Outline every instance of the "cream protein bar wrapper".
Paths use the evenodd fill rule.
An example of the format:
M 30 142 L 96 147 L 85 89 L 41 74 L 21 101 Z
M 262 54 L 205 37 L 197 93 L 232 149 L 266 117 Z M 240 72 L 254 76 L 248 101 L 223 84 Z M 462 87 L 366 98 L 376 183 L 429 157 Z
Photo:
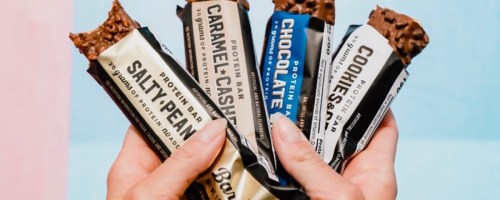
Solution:
M 391 103 L 404 84 L 409 75 L 406 69 L 412 58 L 422 51 L 430 40 L 420 25 L 410 18 L 390 10 L 378 7 L 371 15 L 368 24 L 350 26 L 340 46 L 335 54 L 332 64 L 332 75 L 329 89 L 327 107 L 327 127 L 325 133 L 324 160 L 335 170 L 341 174 L 350 159 L 365 148 L 387 111 Z
M 90 62 L 88 71 L 105 90 L 119 107 L 132 124 L 137 128 L 147 143 L 162 160 L 166 159 L 198 130 L 211 120 L 225 117 L 223 113 L 187 72 L 181 66 L 167 49 L 163 47 L 146 27 L 138 28 L 138 24 L 133 21 L 123 10 L 118 1 L 114 1 L 113 8 L 109 13 L 109 19 L 97 29 L 92 32 L 75 34 L 69 36 L 82 53 L 86 55 Z M 255 152 L 244 137 L 240 135 L 232 124 L 228 123 L 226 144 L 214 163 L 208 170 L 196 179 L 185 193 L 186 199 L 308 199 L 304 192 L 298 188 L 279 186 L 272 164 L 263 156 Z
M 333 29 L 335 10 L 333 0 L 300 1 L 280 0 L 274 0 L 275 10 L 267 24 L 264 47 L 260 64 L 264 97 L 269 114 L 282 113 L 293 121 L 305 135 L 318 154 L 322 155 L 325 124 L 326 102 L 328 89 L 329 67 L 334 51 L 332 44 L 333 40 Z
M 191 1 L 182 8 L 178 7 L 177 13 L 183 23 L 183 27 L 186 57 L 187 69 L 204 90 L 221 109 L 232 124 L 236 126 L 239 133 L 249 140 L 250 145 L 269 160 L 276 166 L 276 159 L 271 139 L 271 135 L 263 97 L 259 71 L 257 67 L 248 12 L 249 4 L 245 1 L 229 1 L 210 0 L 206 1 Z

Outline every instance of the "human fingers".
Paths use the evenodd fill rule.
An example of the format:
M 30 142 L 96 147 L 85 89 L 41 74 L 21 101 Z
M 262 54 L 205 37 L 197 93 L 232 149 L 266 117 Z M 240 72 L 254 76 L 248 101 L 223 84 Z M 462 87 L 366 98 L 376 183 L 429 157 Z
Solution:
M 282 115 L 273 115 L 271 120 L 273 124 L 272 134 L 274 146 L 281 163 L 286 170 L 305 190 L 308 196 L 313 199 L 363 199 L 363 195 L 359 189 L 330 168 L 320 157 L 314 150 L 300 130 L 288 119 Z
M 382 164 L 387 165 L 392 168 L 394 164 L 394 161 L 396 152 L 398 136 L 398 132 L 396 122 L 393 113 L 389 109 L 384 118 L 377 129 L 372 138 L 366 149 L 361 152 L 350 161 L 349 165 L 353 165 L 357 167 L 370 168 L 376 167 L 383 166 Z M 358 162 L 363 163 L 363 165 L 357 164 L 351 164 Z M 376 162 L 376 165 L 372 165 Z M 357 169 L 357 171 L 361 169 Z
M 122 148 L 117 158 L 113 164 L 108 174 L 107 183 L 107 199 L 122 199 L 130 188 L 148 175 L 161 164 L 161 162 L 157 155 L 150 149 L 137 130 L 132 126 L 130 126 L 126 134 Z
M 385 157 L 393 162 L 395 158 L 398 138 L 398 131 L 396 121 L 393 112 L 389 109 L 384 118 L 380 124 L 378 129 L 374 135 L 370 143 L 366 149 L 370 151 L 376 151 L 380 153 L 380 155 Z
M 343 175 L 352 182 L 356 184 L 363 192 L 366 196 L 372 199 L 395 199 L 397 192 L 397 184 L 394 167 L 394 162 L 396 151 L 398 137 L 398 133 L 395 119 L 393 113 L 389 110 L 380 125 L 366 149 L 350 160 Z
M 189 185 L 194 181 L 196 177 L 208 168 L 213 162 L 223 146 L 225 139 L 225 134 L 227 122 L 225 119 L 219 119 L 211 122 L 201 129 L 190 138 L 186 142 L 183 146 L 175 151 L 167 160 L 142 181 L 135 185 L 127 194 L 126 198 L 133 199 L 177 199 L 181 197 Z

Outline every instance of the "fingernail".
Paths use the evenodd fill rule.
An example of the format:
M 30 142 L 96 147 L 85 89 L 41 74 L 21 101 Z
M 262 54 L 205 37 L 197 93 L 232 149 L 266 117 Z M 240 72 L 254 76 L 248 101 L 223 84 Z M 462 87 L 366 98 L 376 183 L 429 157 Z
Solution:
M 277 123 L 278 119 L 282 117 L 286 117 L 286 116 L 279 112 L 276 112 L 278 113 L 271 114 L 270 119 L 270 123 L 272 124 Z
M 227 121 L 226 119 L 216 119 L 206 124 L 200 131 L 198 135 L 199 135 L 199 140 L 200 140 L 206 143 L 212 142 L 221 132 L 225 132 Z
M 279 115 L 270 117 L 273 124 L 273 128 L 277 128 L 279 133 L 281 137 L 284 142 L 289 143 L 295 142 L 301 140 L 306 140 L 305 136 L 302 133 L 298 128 L 293 122 L 283 115 Z

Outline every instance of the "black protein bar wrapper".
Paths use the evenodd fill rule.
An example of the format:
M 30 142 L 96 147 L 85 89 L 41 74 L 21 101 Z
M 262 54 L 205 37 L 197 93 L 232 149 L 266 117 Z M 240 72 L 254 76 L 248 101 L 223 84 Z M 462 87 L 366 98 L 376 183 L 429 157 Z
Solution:
M 250 24 L 247 11 L 241 4 L 233 1 L 219 1 L 215 0 L 189 3 L 183 8 L 178 7 L 178 14 L 183 23 L 187 68 L 203 89 L 221 109 L 231 123 L 236 126 L 237 130 L 248 139 L 253 148 L 273 163 L 276 167 L 276 159 L 272 144 L 269 125 L 264 103 L 260 81 L 260 75 L 256 63 Z
M 280 11 L 275 11 L 268 22 L 265 35 L 266 37 L 260 67 L 264 92 L 264 97 L 269 114 L 282 113 L 292 120 L 301 129 L 317 152 L 321 155 L 323 148 L 323 138 L 325 123 L 325 106 L 326 94 L 328 90 L 329 64 L 333 55 L 333 48 L 331 44 L 333 40 L 333 26 L 319 19 L 306 14 L 298 14 Z
M 329 92 L 327 110 L 327 128 L 325 132 L 324 160 L 339 173 L 343 172 L 348 160 L 365 148 L 388 109 L 390 104 L 405 82 L 409 75 L 401 59 L 394 51 L 385 38 L 370 25 L 352 25 L 348 30 L 334 57 L 332 64 L 332 74 Z
M 225 117 L 223 113 L 184 69 L 180 65 L 167 50 L 162 48 L 151 32 L 146 27 L 134 30 L 118 42 L 100 54 L 96 61 L 92 62 L 88 71 L 103 87 L 131 122 L 141 133 L 152 149 L 164 160 L 177 149 L 193 134 L 211 120 Z M 253 151 L 244 137 L 237 132 L 233 125 L 228 124 L 226 145 L 212 166 L 195 180 L 184 196 L 190 199 L 307 199 L 305 193 L 298 188 L 280 187 L 271 164 L 262 156 Z

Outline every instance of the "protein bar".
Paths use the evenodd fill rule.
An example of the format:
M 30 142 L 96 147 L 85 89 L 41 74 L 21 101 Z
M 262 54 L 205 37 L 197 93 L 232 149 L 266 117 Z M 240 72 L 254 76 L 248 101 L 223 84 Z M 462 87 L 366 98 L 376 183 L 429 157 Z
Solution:
M 430 40 L 422 28 L 416 21 L 405 15 L 399 14 L 391 10 L 378 7 L 370 15 L 370 19 L 367 25 L 352 25 L 349 29 L 334 57 L 332 64 L 332 74 L 327 106 L 327 128 L 325 132 L 325 142 L 324 159 L 332 168 L 341 173 L 344 169 L 349 159 L 365 148 L 393 100 L 405 82 L 409 75 L 406 69 L 412 58 L 422 51 Z
M 426 47 L 429 42 L 429 37 L 418 22 L 406 15 L 397 13 L 390 9 L 377 7 L 370 15 L 368 23 L 387 39 L 392 48 L 394 49 L 401 58 L 404 64 L 408 66 L 411 62 L 411 59 L 417 55 Z
M 151 32 L 145 27 L 140 28 L 125 12 L 118 1 L 114 1 L 112 9 L 106 22 L 90 33 L 69 34 L 75 45 L 90 60 L 89 72 L 105 90 L 120 108 L 130 121 L 141 133 L 145 140 L 161 159 L 166 159 L 192 135 L 210 120 L 224 117 L 223 113 L 187 72 L 180 65 L 173 57 L 169 51 L 160 45 Z M 286 187 L 280 187 L 271 162 L 265 157 L 255 152 L 244 137 L 240 135 L 232 124 L 228 123 L 226 145 L 212 166 L 195 180 L 184 196 L 190 199 L 307 199 L 305 193 L 298 188 Z
M 274 0 L 275 10 L 268 22 L 265 34 L 266 38 L 261 63 L 262 84 L 264 89 L 264 98 L 270 115 L 279 112 L 291 119 L 307 137 L 312 145 L 320 155 L 322 154 L 323 137 L 325 126 L 326 93 L 328 92 L 329 65 L 333 55 L 332 43 L 333 39 L 334 9 L 334 0 L 301 1 L 288 0 Z
M 324 21 L 329 24 L 333 25 L 335 22 L 335 11 L 334 0 L 272 0 L 275 5 L 275 11 L 282 11 L 299 14 L 307 14 L 320 19 Z
M 243 0 L 233 1 L 221 1 L 217 0 L 203 1 L 192 0 L 183 8 L 178 7 L 178 16 L 182 18 L 185 42 L 186 59 L 188 70 L 199 83 L 204 90 L 221 109 L 232 124 L 247 138 L 254 149 L 258 150 L 259 154 L 266 156 L 272 163 L 276 167 L 276 159 L 272 144 L 268 119 L 265 108 L 260 80 L 260 75 L 256 63 L 250 24 L 247 12 L 249 8 L 248 2 Z

